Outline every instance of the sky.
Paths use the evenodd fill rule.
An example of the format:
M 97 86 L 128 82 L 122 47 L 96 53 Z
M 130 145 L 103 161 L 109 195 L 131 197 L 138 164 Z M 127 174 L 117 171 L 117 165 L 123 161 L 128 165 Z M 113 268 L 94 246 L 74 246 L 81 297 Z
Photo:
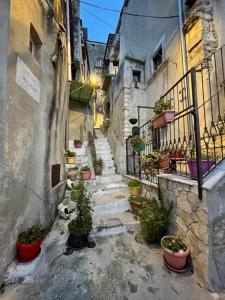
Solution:
M 90 40 L 102 42 L 107 42 L 108 34 L 116 32 L 112 27 L 116 28 L 119 18 L 119 13 L 108 11 L 103 10 L 81 3 L 81 18 L 83 22 L 83 26 L 88 28 L 88 39 Z M 108 8 L 113 9 L 121 10 L 124 0 L 110 0 L 112 1 L 104 0 L 83 0 L 86 2 L 96 5 Z M 104 23 L 95 17 L 100 18 L 104 20 L 113 27 L 108 26 Z M 89 13 L 94 14 L 90 15 Z M 92 16 L 95 15 L 96 17 Z

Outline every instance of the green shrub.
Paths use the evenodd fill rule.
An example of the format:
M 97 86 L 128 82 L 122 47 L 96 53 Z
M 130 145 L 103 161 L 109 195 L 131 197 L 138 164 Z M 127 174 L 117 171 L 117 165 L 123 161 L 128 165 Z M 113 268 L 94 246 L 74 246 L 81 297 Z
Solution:
M 75 157 L 76 155 L 76 153 L 74 152 L 70 152 L 72 151 L 67 150 L 65 156 L 66 158 L 71 157 Z
M 141 158 L 141 170 L 143 170 L 146 175 L 150 175 L 155 176 L 157 174 L 158 166 L 158 162 L 161 158 L 162 156 L 159 152 L 153 151 L 146 155 L 143 155 Z
M 146 144 L 144 139 L 137 135 L 133 136 L 132 136 L 130 140 L 130 142 L 133 148 L 134 147 L 135 147 L 141 144 Z
M 38 225 L 34 225 L 26 231 L 23 232 L 19 234 L 18 238 L 21 243 L 24 244 L 30 244 L 35 242 L 35 241 L 43 239 L 47 232 L 46 228 L 42 225 L 40 224 L 36 224 Z
M 171 101 L 169 100 L 159 99 L 161 100 L 158 100 L 155 104 L 155 106 L 154 111 L 155 115 L 159 115 L 166 110 L 170 109 L 171 105 Z
M 140 187 L 141 186 L 141 182 L 140 181 L 136 179 L 133 179 L 129 181 L 128 184 L 129 187 Z
M 87 165 L 83 167 L 82 166 L 81 171 L 91 171 L 90 167 Z
M 93 161 L 94 168 L 95 167 L 99 167 L 97 166 L 102 167 L 103 165 L 103 159 L 101 158 L 98 159 Z
M 180 237 L 166 237 L 162 242 L 162 247 L 171 250 L 172 252 L 179 253 L 181 251 L 187 251 L 187 246 Z

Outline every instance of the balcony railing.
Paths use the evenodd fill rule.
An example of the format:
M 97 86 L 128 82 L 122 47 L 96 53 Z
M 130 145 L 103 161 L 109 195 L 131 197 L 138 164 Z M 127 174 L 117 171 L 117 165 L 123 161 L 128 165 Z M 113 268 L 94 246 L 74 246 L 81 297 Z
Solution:
M 199 198 L 202 199 L 202 185 L 204 180 L 225 157 L 225 72 L 224 68 L 225 60 L 225 47 L 222 47 L 208 58 L 203 60 L 200 64 L 193 68 L 187 73 L 172 87 L 161 97 L 161 101 L 170 101 L 170 109 L 175 111 L 175 120 L 163 128 L 157 129 L 153 128 L 152 119 L 139 127 L 140 136 L 144 138 L 146 143 L 145 151 L 140 152 L 135 152 L 130 144 L 130 138 L 126 140 L 127 150 L 127 173 L 157 183 L 157 176 L 150 176 L 145 174 L 141 168 L 141 157 L 148 154 L 153 151 L 170 154 L 170 167 L 162 172 L 175 174 L 191 178 L 198 181 L 199 191 Z

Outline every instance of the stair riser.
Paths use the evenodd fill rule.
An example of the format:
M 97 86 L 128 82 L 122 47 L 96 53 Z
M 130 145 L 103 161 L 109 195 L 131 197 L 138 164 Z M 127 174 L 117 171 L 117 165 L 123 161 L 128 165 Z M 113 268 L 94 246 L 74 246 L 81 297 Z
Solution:
M 111 176 L 105 177 L 101 176 L 103 177 L 96 177 L 96 180 L 97 184 L 112 183 L 117 182 L 121 182 L 121 180 L 122 180 L 120 176 Z
M 130 206 L 128 200 L 122 200 L 118 201 L 115 201 L 110 203 L 99 205 L 94 206 L 94 214 L 100 214 L 104 215 L 105 214 L 120 213 L 128 211 L 130 208 Z
M 136 229 L 139 225 L 137 224 L 126 224 L 128 225 L 124 225 L 107 228 L 102 228 L 96 229 L 96 227 L 90 235 L 92 237 L 104 237 L 117 235 L 128 232 L 129 231 L 135 231 Z

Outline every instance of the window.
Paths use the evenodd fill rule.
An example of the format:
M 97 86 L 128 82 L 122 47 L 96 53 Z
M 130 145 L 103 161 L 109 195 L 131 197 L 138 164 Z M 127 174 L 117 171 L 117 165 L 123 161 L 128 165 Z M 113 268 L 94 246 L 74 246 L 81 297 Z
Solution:
M 100 58 L 96 60 L 95 65 L 96 68 L 102 68 L 103 66 L 103 60 L 104 59 Z
M 136 83 L 140 82 L 141 80 L 141 71 L 133 70 L 133 82 Z
M 55 187 L 60 181 L 60 173 L 61 165 L 59 164 L 55 164 L 57 165 L 52 165 L 52 187 Z
M 155 53 L 152 59 L 153 65 L 153 71 L 156 71 L 159 67 L 161 64 L 163 60 L 163 57 L 162 44 Z
M 32 24 L 30 24 L 30 33 L 29 46 L 29 50 L 32 55 L 33 55 L 36 60 L 36 61 L 40 62 L 41 56 L 41 49 L 42 43 L 38 34 Z

